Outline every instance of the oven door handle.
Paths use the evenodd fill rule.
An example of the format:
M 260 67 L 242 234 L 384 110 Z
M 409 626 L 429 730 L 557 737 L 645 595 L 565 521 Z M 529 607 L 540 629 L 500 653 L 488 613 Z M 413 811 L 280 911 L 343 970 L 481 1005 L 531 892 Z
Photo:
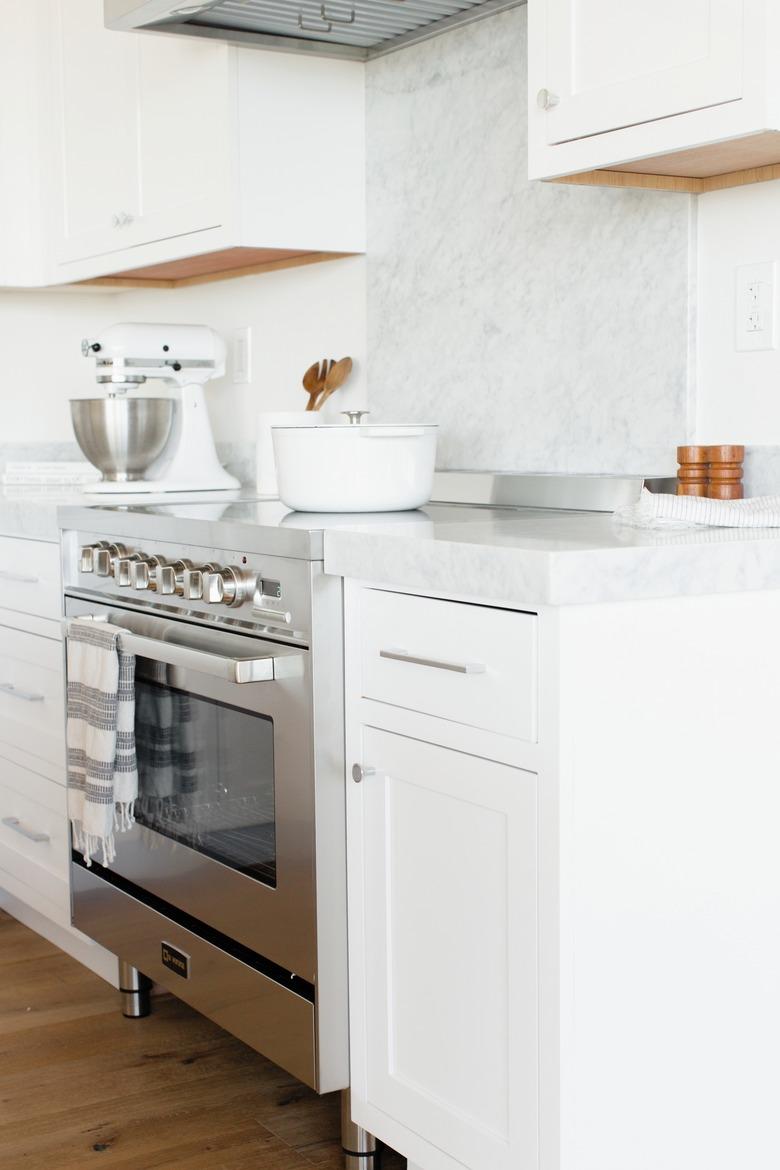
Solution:
M 284 654 L 242 658 L 231 658 L 204 650 L 135 633 L 122 629 L 120 635 L 121 644 L 124 651 L 157 662 L 211 676 L 237 684 L 243 684 L 268 681 L 289 677 L 294 671 L 294 666 L 300 658 L 299 652 L 285 650 Z M 69 637 L 71 620 L 67 619 L 62 623 L 65 637 Z

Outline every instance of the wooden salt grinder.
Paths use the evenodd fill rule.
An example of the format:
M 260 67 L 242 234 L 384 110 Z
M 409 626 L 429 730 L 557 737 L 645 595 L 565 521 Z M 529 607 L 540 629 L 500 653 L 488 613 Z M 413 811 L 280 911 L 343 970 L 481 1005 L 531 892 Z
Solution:
M 709 473 L 709 448 L 705 446 L 681 446 L 677 448 L 677 460 L 679 464 L 677 491 L 677 495 L 696 496 L 704 497 L 708 495 Z
M 706 494 L 709 498 L 725 500 L 742 499 L 745 495 L 742 481 L 745 450 L 743 445 L 715 445 L 707 447 L 709 467 L 708 478 L 710 483 Z

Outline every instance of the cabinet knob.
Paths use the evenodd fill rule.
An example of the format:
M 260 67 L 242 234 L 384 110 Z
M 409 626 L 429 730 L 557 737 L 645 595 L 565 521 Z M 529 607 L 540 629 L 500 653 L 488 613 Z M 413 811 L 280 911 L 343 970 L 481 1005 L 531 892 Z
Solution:
M 376 769 L 373 767 L 365 766 L 355 763 L 352 768 L 352 778 L 355 783 L 360 783 L 365 779 L 376 774 Z
M 548 110 L 553 108 L 560 103 L 560 96 L 546 88 L 543 88 L 538 91 L 536 99 L 537 105 L 540 110 Z

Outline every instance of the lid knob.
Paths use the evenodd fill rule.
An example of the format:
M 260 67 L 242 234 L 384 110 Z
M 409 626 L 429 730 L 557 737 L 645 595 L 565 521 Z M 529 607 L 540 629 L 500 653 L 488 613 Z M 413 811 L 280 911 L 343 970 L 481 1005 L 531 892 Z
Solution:
M 350 425 L 360 425 L 362 421 L 363 417 L 367 416 L 370 412 L 366 410 L 352 410 L 350 411 L 342 411 L 341 414 L 346 417 Z

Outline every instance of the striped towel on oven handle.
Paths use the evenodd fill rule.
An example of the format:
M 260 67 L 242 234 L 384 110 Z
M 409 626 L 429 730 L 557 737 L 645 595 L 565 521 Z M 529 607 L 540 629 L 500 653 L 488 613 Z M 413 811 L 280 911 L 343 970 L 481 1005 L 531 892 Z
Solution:
M 135 702 L 135 657 L 122 651 L 121 642 L 122 630 L 106 623 L 75 619 L 68 627 L 67 659 L 68 664 L 67 711 L 68 809 L 73 828 L 74 845 L 89 865 L 95 852 L 100 848 L 103 864 L 108 866 L 115 858 L 115 833 L 129 830 L 133 822 L 138 786 L 134 724 Z

